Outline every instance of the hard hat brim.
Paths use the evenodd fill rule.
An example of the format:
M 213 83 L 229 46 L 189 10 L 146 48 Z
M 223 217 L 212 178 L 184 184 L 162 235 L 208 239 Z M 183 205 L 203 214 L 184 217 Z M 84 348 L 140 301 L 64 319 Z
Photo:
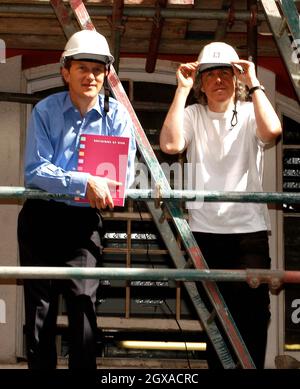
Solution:
M 100 62 L 109 65 L 107 64 L 112 64 L 114 61 L 114 57 L 112 56 L 95 54 L 91 53 L 78 53 L 64 58 L 69 58 L 75 60 L 80 60 L 84 61 L 84 60 L 96 62 Z
M 199 67 L 198 72 L 201 73 L 205 71 L 211 70 L 219 68 L 227 67 L 228 68 L 232 68 L 232 65 L 227 63 L 203 63 L 205 64 L 200 64 Z

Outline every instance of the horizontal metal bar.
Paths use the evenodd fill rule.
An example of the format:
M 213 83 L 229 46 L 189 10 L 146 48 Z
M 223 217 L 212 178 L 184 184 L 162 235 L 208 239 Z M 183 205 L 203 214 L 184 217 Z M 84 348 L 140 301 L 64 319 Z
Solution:
M 262 283 L 268 283 L 272 289 L 278 289 L 284 283 L 300 283 L 300 271 L 288 271 L 257 269 L 235 270 L 214 269 L 210 270 L 206 269 L 157 269 L 135 268 L 82 268 L 78 267 L 74 268 L 66 267 L 22 267 L 2 266 L 0 269 L 0 279 L 8 280 L 13 279 L 86 279 L 113 280 L 135 280 L 168 281 L 170 280 L 187 282 L 198 281 L 247 282 L 253 288 L 257 287 Z
M 157 191 L 151 190 L 140 190 L 130 189 L 126 191 L 126 196 L 132 199 L 138 200 L 139 199 L 143 200 L 156 199 L 158 198 L 165 201 L 172 201 L 176 200 L 181 201 L 214 202 L 235 202 L 268 203 L 300 203 L 300 193 L 260 192 L 255 192 L 209 191 L 181 190 L 160 191 L 158 196 Z
M 46 96 L 41 96 L 30 94 L 23 93 L 5 92 L 0 92 L 0 101 L 12 102 L 30 104 L 34 104 L 40 101 L 41 99 L 45 97 Z
M 237 282 L 247 281 L 252 287 L 256 287 L 261 283 L 268 283 L 273 287 L 278 287 L 283 283 L 300 283 L 300 271 L 267 270 L 263 269 L 230 270 L 220 269 L 162 269 L 132 268 L 107 268 L 55 267 L 0 266 L 0 279 L 88 279 L 111 280 L 137 280 L 166 281 L 170 280 L 179 281 L 205 281 L 212 280 L 217 281 Z
M 300 192 L 295 193 L 267 192 L 235 192 L 213 191 L 174 190 L 164 191 L 158 191 L 150 189 L 128 189 L 125 194 L 127 198 L 137 200 L 152 201 L 156 199 L 163 201 L 175 201 L 173 200 L 184 201 L 213 202 L 227 202 L 262 203 L 286 203 L 291 204 L 300 203 Z M 24 199 L 28 198 L 43 199 L 72 199 L 74 196 L 50 193 L 36 189 L 27 189 L 23 187 L 2 186 L 0 189 L 0 199 Z
M 211 279 L 212 275 L 212 271 L 188 269 L 157 269 L 135 268 L 107 268 L 55 267 L 26 267 L 0 266 L 0 278 L 4 279 L 8 278 L 21 279 L 28 279 L 51 278 L 55 279 L 84 278 L 93 278 L 103 280 L 152 280 L 165 281 L 169 280 L 186 281 L 193 281 L 201 279 Z M 237 280 L 242 281 L 246 279 L 245 272 L 240 273 L 232 271 L 221 272 L 214 270 L 213 273 L 215 278 L 220 279 Z

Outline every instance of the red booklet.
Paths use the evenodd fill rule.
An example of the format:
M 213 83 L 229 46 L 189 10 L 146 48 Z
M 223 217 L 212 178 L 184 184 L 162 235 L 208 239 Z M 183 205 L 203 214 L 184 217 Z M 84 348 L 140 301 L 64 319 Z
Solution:
M 128 161 L 129 139 L 128 137 L 109 136 L 92 134 L 83 134 L 80 138 L 80 144 L 78 160 L 78 171 L 87 172 L 93 175 L 109 178 L 123 183 L 122 185 L 115 188 L 110 188 L 111 193 L 115 206 L 124 206 L 125 198 L 126 180 Z M 87 201 L 86 199 L 76 198 L 79 201 Z

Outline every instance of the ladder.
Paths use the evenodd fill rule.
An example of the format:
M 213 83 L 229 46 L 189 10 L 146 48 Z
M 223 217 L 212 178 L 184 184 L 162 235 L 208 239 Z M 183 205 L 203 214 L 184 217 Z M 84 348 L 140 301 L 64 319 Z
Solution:
M 288 0 L 261 0 L 265 15 L 281 56 L 283 59 L 296 93 L 299 101 L 300 101 L 300 17 L 294 1 Z
M 209 281 L 202 281 L 204 288 L 213 306 L 213 313 L 209 312 L 202 299 L 194 282 L 185 282 L 184 285 L 190 297 L 202 324 L 208 335 L 222 364 L 225 369 L 234 369 L 236 365 L 219 329 L 215 321 L 215 316 L 217 316 L 229 340 L 242 368 L 255 369 L 254 363 L 238 330 L 222 296 L 215 282 Z M 169 184 L 152 148 L 117 75 L 115 69 L 111 66 L 108 79 L 111 90 L 117 100 L 124 104 L 130 114 L 135 130 L 136 141 L 141 155 L 150 171 L 156 187 L 166 191 L 171 189 Z M 181 238 L 193 267 L 200 269 L 208 269 L 207 264 L 185 218 L 182 211 L 176 202 L 168 201 L 165 206 Z M 149 210 L 177 268 L 183 268 L 187 266 L 187 262 L 179 248 L 171 228 L 166 220 L 161 220 L 161 211 L 155 206 L 154 202 L 147 202 Z M 68 11 L 62 0 L 49 0 L 68 39 L 76 29 L 72 24 Z M 95 29 L 83 2 L 79 0 L 68 0 L 81 29 Z

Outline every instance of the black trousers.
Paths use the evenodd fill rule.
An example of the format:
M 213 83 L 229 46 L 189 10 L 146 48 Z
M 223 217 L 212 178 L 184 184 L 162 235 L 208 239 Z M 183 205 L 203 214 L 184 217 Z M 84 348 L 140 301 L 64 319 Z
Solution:
M 66 303 L 69 324 L 68 328 L 69 340 L 69 369 L 96 369 L 96 349 L 97 327 L 95 308 L 96 292 L 99 283 L 96 279 L 40 280 L 29 280 L 24 281 L 26 342 L 28 363 L 29 369 L 56 369 L 57 358 L 55 339 L 56 335 L 56 324 L 58 309 L 58 298 L 60 294 L 64 295 Z M 18 221 L 18 237 L 20 260 L 21 266 L 50 266 L 95 267 L 100 264 L 102 249 L 101 243 L 102 221 L 101 216 L 95 209 L 82 207 L 70 206 L 56 201 L 32 200 L 27 200 L 19 214 Z
M 266 349 L 267 337 L 267 332 L 270 319 L 270 311 L 269 306 L 270 302 L 268 284 L 262 284 L 257 288 L 252 288 L 245 282 L 231 282 L 218 282 L 217 284 L 229 310 L 255 364 L 257 369 L 263 369 Z M 258 231 L 260 232 L 237 234 L 215 234 L 194 232 L 194 236 L 210 269 L 236 269 L 259 268 L 269 269 L 271 261 L 269 255 L 269 248 L 267 231 Z M 213 346 L 207 338 L 208 344 L 208 348 L 207 352 L 209 368 L 223 368 L 214 351 Z M 206 294 L 201 283 L 199 289 L 200 297 L 204 296 L 204 301 L 209 304 Z M 227 339 L 226 334 L 224 334 L 224 339 Z

